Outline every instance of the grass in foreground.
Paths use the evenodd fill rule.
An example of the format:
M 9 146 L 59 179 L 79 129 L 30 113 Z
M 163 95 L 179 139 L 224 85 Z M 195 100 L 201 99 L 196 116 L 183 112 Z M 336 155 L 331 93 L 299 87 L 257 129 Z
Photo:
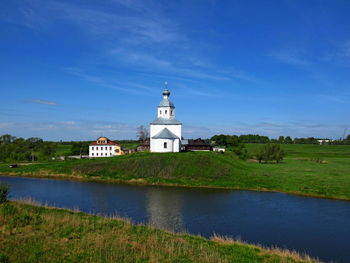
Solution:
M 8 202 L 0 205 L 0 262 L 95 262 L 220 262 L 318 262 L 306 256 L 301 256 L 296 253 L 285 250 L 267 249 L 215 236 L 210 241 L 201 237 L 184 234 L 176 234 L 141 225 L 132 225 L 126 220 L 111 218 L 105 218 L 67 210 L 44 207 L 14 202 Z
M 60 161 L 29 165 L 24 165 L 15 169 L 8 168 L 6 164 L 0 165 L 0 174 L 8 174 L 43 177 L 54 176 L 61 178 L 94 181 L 139 183 L 148 184 L 166 184 L 186 186 L 219 187 L 242 189 L 276 191 L 337 199 L 350 200 L 350 146 L 326 145 L 282 145 L 287 155 L 281 164 L 259 164 L 251 160 L 246 162 L 240 160 L 233 154 L 228 152 L 224 154 L 207 152 L 170 153 L 166 154 L 152 153 L 138 153 L 130 155 L 110 158 Z M 251 153 L 260 145 L 248 143 L 247 147 Z

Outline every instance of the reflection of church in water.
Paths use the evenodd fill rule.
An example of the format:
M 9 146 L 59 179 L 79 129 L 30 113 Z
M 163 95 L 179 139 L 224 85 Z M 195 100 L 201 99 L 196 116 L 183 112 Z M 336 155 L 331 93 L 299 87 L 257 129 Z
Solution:
M 183 205 L 183 201 L 179 194 L 175 191 L 167 191 L 167 189 L 155 187 L 154 189 L 153 187 L 147 192 L 146 197 L 147 197 L 146 206 L 148 217 L 148 221 L 150 225 L 159 228 L 179 232 L 184 230 L 183 223 L 182 212 Z

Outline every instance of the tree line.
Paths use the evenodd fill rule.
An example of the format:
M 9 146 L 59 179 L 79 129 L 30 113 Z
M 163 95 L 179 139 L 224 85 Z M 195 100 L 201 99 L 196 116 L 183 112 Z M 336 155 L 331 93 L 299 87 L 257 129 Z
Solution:
M 268 143 L 291 144 L 320 144 L 320 143 L 319 140 L 323 140 L 314 137 L 300 138 L 295 138 L 293 139 L 289 136 L 281 136 L 277 139 L 271 139 L 267 136 L 263 136 L 255 134 L 242 135 L 236 136 L 238 135 L 225 135 L 221 134 L 219 135 L 215 135 L 211 137 L 211 141 L 215 141 L 216 145 L 224 146 L 228 146 L 233 143 Z M 350 145 L 350 135 L 343 139 L 326 141 L 327 139 L 323 142 L 321 144 L 344 145 Z
M 52 142 L 44 141 L 40 138 L 34 137 L 26 139 L 16 137 L 9 134 L 4 135 L 0 136 L 0 162 L 25 161 L 30 161 L 47 160 L 54 156 L 56 151 L 56 143 Z

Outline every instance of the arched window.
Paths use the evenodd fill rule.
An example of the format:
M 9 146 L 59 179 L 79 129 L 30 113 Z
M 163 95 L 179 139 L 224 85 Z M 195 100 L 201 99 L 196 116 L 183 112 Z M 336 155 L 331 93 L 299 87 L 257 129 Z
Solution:
M 164 149 L 168 148 L 167 147 L 167 142 L 164 142 Z

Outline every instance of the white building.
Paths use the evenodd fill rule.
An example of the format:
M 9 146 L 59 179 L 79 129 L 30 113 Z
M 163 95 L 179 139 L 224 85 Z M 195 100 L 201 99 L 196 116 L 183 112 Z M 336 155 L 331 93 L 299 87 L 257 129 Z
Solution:
M 123 154 L 121 147 L 119 144 L 110 140 L 106 137 L 102 136 L 103 137 L 100 137 L 95 141 L 89 144 L 89 156 L 90 158 L 101 157 L 109 157 Z
M 173 103 L 169 100 L 170 92 L 168 89 L 164 89 L 162 95 L 163 93 L 163 98 L 158 106 L 157 113 L 158 118 L 150 124 L 150 152 L 179 152 L 181 145 L 181 134 L 182 124 L 175 119 L 175 107 Z

